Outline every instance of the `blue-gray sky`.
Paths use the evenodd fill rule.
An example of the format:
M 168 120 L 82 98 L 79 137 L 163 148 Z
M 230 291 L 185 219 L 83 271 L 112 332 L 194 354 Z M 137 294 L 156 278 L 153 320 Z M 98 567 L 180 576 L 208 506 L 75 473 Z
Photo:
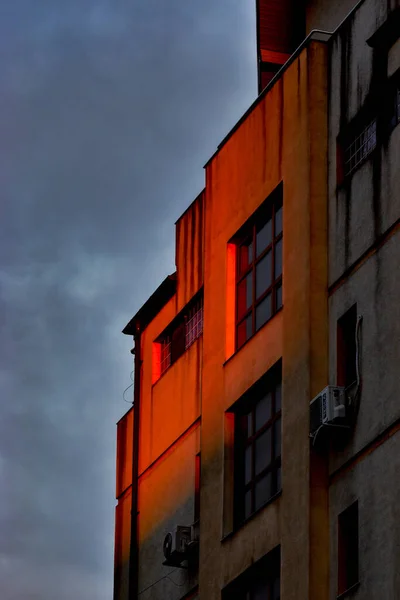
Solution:
M 255 0 L 0 0 L 0 322 L 1 334 L 0 391 L 0 597 L 4 600 L 110 600 L 112 596 L 115 453 L 115 423 L 128 407 L 121 395 L 130 382 L 131 341 L 119 332 L 166 275 L 174 270 L 174 221 L 204 186 L 203 165 L 256 95 Z

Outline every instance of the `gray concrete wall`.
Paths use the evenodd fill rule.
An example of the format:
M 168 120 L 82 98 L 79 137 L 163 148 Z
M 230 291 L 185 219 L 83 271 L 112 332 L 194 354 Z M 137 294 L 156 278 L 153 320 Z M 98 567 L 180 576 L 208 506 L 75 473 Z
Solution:
M 400 432 L 373 442 L 400 419 L 400 278 L 400 231 L 398 225 L 400 214 L 400 124 L 387 136 L 378 136 L 378 147 L 342 185 L 337 185 L 337 138 L 359 114 L 383 96 L 387 79 L 387 66 L 366 42 L 387 19 L 391 9 L 400 5 L 399 1 L 365 0 L 343 25 L 331 41 L 330 65 L 329 118 L 329 282 L 330 287 L 329 310 L 330 339 L 329 346 L 329 383 L 336 385 L 336 336 L 337 320 L 356 302 L 358 314 L 363 316 L 360 335 L 362 391 L 356 425 L 348 443 L 340 450 L 332 450 L 329 459 L 330 474 L 335 473 L 330 490 L 330 515 L 331 559 L 330 596 L 333 600 L 337 595 L 337 515 L 358 498 L 359 512 L 360 585 L 353 597 L 359 599 L 400 599 L 400 517 L 398 505 L 400 486 L 398 474 L 400 463 Z M 349 466 L 338 472 L 346 462 Z
M 307 2 L 306 13 L 306 23 L 307 33 L 314 29 L 321 29 L 327 31 L 334 31 L 341 22 L 353 8 L 357 4 L 357 0 L 310 0 Z
M 400 132 L 397 126 L 385 143 L 358 168 L 344 185 L 338 187 L 336 165 L 337 140 L 339 135 L 361 110 L 365 109 L 367 104 L 372 101 L 373 87 L 373 77 L 377 78 L 379 89 L 383 90 L 387 73 L 383 65 L 374 63 L 374 51 L 366 42 L 387 19 L 387 3 L 377 0 L 366 0 L 343 26 L 331 41 L 329 120 L 329 281 L 330 285 L 369 248 L 380 234 L 384 232 L 400 215 L 400 197 L 396 190 L 400 189 L 400 154 L 399 150 Z
M 359 531 L 359 573 L 360 585 L 358 589 L 351 597 L 355 600 L 397 600 L 400 596 L 400 506 L 399 502 L 400 492 L 400 431 L 361 461 L 330 487 L 331 568 L 332 572 L 330 591 L 330 598 L 334 600 L 337 596 L 337 561 L 338 515 L 355 501 L 358 500 Z

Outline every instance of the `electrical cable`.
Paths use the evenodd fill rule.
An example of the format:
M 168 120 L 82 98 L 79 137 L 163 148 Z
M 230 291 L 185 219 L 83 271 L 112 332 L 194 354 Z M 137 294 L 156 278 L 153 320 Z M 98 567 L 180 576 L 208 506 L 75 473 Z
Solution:
M 359 336 L 360 326 L 363 319 L 363 315 L 358 315 L 355 331 L 356 355 L 356 377 L 357 385 L 353 400 L 353 403 L 355 404 L 355 408 L 354 417 L 358 413 L 361 387 L 360 364 L 360 345 Z
M 165 579 L 169 579 L 172 583 L 178 587 L 181 587 L 185 585 L 185 582 L 181 584 L 178 584 L 171 579 L 169 576 L 180 568 L 178 566 L 171 571 L 145 588 L 141 590 L 138 594 L 139 595 L 140 595 L 147 591 L 163 580 Z
M 126 392 L 132 387 L 133 387 L 134 383 L 132 377 L 134 371 L 131 371 L 130 376 L 130 378 L 132 382 L 123 392 L 122 395 L 123 400 L 128 403 L 132 404 L 135 402 L 132 400 L 126 400 L 125 395 Z

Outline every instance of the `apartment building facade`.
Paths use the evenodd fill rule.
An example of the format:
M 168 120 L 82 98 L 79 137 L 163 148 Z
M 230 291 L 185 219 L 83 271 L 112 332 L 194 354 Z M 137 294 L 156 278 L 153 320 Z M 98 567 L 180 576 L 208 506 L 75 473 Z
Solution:
M 205 165 L 205 188 L 176 222 L 176 272 L 166 278 L 123 330 L 134 339 L 134 405 L 117 425 L 117 490 L 114 600 L 252 599 L 315 600 L 400 598 L 400 285 L 398 276 L 400 265 L 400 2 L 394 0 L 326 1 L 258 0 L 257 38 L 260 94 Z

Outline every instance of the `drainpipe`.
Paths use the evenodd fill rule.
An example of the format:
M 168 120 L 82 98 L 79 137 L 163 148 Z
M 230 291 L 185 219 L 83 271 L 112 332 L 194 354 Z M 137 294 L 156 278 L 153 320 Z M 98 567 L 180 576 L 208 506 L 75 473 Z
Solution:
M 139 441 L 140 419 L 141 381 L 141 367 L 142 363 L 141 356 L 141 337 L 140 324 L 137 322 L 134 337 L 134 347 L 131 351 L 134 356 L 134 409 L 133 446 L 132 469 L 132 494 L 131 517 L 130 559 L 129 564 L 129 600 L 138 600 L 138 577 L 139 555 L 138 522 L 138 487 L 139 465 Z

